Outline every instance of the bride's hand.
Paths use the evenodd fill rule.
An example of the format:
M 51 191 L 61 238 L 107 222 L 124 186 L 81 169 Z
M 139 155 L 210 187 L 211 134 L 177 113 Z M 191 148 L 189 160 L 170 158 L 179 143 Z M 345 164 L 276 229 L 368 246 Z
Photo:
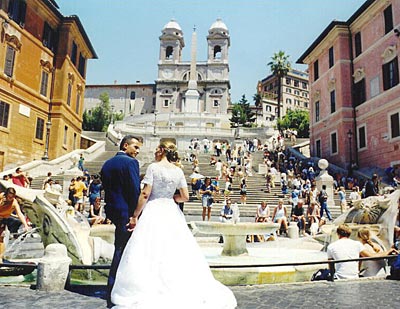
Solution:
M 134 229 L 137 223 L 137 217 L 130 217 L 129 222 L 126 226 L 127 226 L 127 230 L 128 232 L 132 232 Z

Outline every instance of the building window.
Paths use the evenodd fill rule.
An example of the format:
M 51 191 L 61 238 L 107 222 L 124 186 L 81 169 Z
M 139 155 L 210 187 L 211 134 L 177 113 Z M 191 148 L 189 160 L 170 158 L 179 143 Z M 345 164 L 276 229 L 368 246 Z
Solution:
M 366 148 L 366 127 L 365 125 L 358 128 L 358 149 L 361 149 Z
M 398 63 L 398 59 L 396 56 L 396 58 L 382 66 L 383 72 L 383 86 L 384 90 L 387 90 L 395 86 L 399 83 L 399 74 Z
M 131 91 L 130 96 L 130 100 L 135 100 L 136 96 L 136 95 L 135 91 Z
M 335 132 L 336 133 L 331 133 L 331 154 L 336 154 L 338 152 L 337 143 L 337 133 Z
M 77 147 L 77 133 L 74 133 L 73 138 L 73 148 L 74 150 L 80 147 Z
M 5 59 L 4 72 L 7 76 L 11 77 L 13 76 L 13 72 L 15 57 L 15 53 L 16 53 L 14 48 L 8 45 L 7 46 L 6 56 Z
M 288 93 L 292 93 L 291 88 L 286 88 L 286 92 Z
M 26 0 L 10 0 L 9 2 L 8 13 L 9 17 L 17 23 L 22 26 L 24 26 L 25 22 L 26 8 Z
M 40 94 L 46 97 L 47 96 L 48 80 L 49 73 L 45 71 L 42 71 L 41 82 L 40 90 Z
M 380 80 L 379 76 L 375 77 L 370 80 L 370 98 L 372 98 L 376 96 L 380 93 Z
M 319 66 L 318 61 L 317 59 L 314 63 L 313 67 L 314 71 L 314 81 L 316 81 L 319 77 Z
M 307 89 L 307 83 L 306 82 L 302 82 L 302 87 L 303 89 Z
M 320 119 L 320 104 L 318 100 L 316 103 L 315 101 L 315 122 L 318 122 Z
M 356 57 L 362 53 L 362 48 L 361 33 L 359 32 L 358 31 L 355 35 L 354 39 L 355 51 L 355 55 Z
M 44 132 L 44 126 L 45 122 L 44 119 L 40 118 L 37 118 L 36 129 L 35 138 L 41 140 L 43 140 Z
M 76 66 L 77 62 L 77 45 L 73 40 L 72 42 L 71 55 L 71 59 L 72 63 Z
M 54 52 L 55 50 L 55 46 L 56 34 L 55 32 L 46 21 L 44 24 L 44 25 L 42 42 L 44 46 L 48 48 Z
M 298 80 L 294 80 L 294 85 L 295 87 L 299 87 L 299 81 Z
M 287 104 L 291 104 L 292 103 L 290 98 L 287 98 L 286 101 Z
M 333 45 L 329 50 L 329 68 L 333 67 L 334 63 L 334 52 Z
M 65 126 L 64 129 L 63 144 L 66 145 L 67 145 L 68 128 L 69 127 Z
M 308 108 L 308 102 L 304 102 L 304 107 L 307 108 Z
M 336 110 L 336 105 L 335 90 L 334 90 L 330 92 L 330 109 L 331 113 L 334 113 Z
M 291 85 L 291 79 L 290 78 L 286 78 L 286 83 L 287 85 Z
M 163 107 L 168 107 L 169 105 L 169 101 L 170 100 L 166 99 L 164 101 Z
M 366 101 L 366 92 L 365 79 L 363 79 L 358 82 L 354 84 L 354 100 L 355 106 L 358 106 Z
M 272 111 L 272 107 L 270 105 L 266 105 L 266 112 L 271 112 Z
M 214 48 L 214 59 L 221 59 L 221 46 L 217 45 Z
M 71 103 L 72 87 L 72 84 L 70 83 L 68 83 L 67 98 L 67 105 L 69 105 L 70 107 Z
M 393 20 L 392 7 L 390 4 L 384 11 L 384 17 L 385 35 L 393 29 Z
M 76 114 L 79 114 L 80 108 L 80 104 L 81 94 L 78 92 L 76 96 Z
M 316 157 L 321 158 L 321 140 L 316 140 Z
M 299 96 L 300 95 L 300 91 L 296 90 L 294 90 L 294 94 Z
M 166 51 L 165 58 L 168 59 L 172 59 L 173 53 L 173 47 L 171 46 L 167 46 Z
M 2 101 L 0 101 L 0 126 L 6 128 L 8 127 L 8 123 L 10 106 L 9 104 Z
M 218 107 L 219 105 L 219 101 L 218 100 L 214 100 L 213 103 L 213 107 Z
M 390 116 L 390 125 L 391 137 L 392 139 L 400 136 L 400 118 L 399 116 L 400 112 L 398 112 L 391 115 Z
M 85 78 L 85 71 L 86 63 L 86 59 L 82 54 L 81 52 L 79 55 L 79 59 L 78 70 L 82 77 Z

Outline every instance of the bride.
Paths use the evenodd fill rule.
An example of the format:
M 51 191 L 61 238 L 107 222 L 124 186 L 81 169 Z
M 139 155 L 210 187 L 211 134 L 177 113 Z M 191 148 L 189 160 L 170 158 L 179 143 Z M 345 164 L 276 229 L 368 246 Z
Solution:
M 111 296 L 116 308 L 138 308 L 143 309 L 164 308 L 185 309 L 189 308 L 200 309 L 236 308 L 236 300 L 232 292 L 214 278 L 203 254 L 195 239 L 188 228 L 183 214 L 175 203 L 187 201 L 189 197 L 186 180 L 181 169 L 173 164 L 178 158 L 176 146 L 170 142 L 164 142 L 157 147 L 155 153 L 156 163 L 149 164 L 143 181 L 144 187 L 140 195 L 137 207 L 130 221 L 130 228 L 133 232 L 124 252 L 117 272 L 115 284 Z M 174 194 L 176 189 L 179 189 L 179 194 Z

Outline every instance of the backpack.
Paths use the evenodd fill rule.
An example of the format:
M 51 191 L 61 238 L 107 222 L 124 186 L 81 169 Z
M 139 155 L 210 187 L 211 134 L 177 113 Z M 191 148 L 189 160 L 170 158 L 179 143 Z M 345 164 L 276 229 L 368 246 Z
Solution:
M 326 202 L 328 197 L 326 191 L 324 190 L 320 192 L 318 196 L 318 200 L 321 205 L 324 202 Z
M 326 280 L 330 281 L 332 280 L 332 276 L 329 269 L 320 269 L 312 275 L 311 280 L 311 281 L 315 281 Z
M 388 276 L 388 279 L 396 280 L 400 280 L 400 255 L 397 255 L 397 256 L 391 265 L 390 270 L 390 276 Z

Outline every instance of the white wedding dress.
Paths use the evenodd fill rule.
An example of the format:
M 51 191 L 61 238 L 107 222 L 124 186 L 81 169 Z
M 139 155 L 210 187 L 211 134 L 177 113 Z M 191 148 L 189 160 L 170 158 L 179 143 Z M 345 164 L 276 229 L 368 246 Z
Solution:
M 125 249 L 117 272 L 115 285 L 112 291 L 112 300 L 116 308 L 124 308 L 155 309 L 159 308 L 188 309 L 203 309 L 236 308 L 236 300 L 230 289 L 214 279 L 203 253 L 188 228 L 184 216 L 172 198 L 176 189 L 188 186 L 181 168 L 173 167 L 168 168 L 156 162 L 148 166 L 143 182 L 152 185 L 152 191 L 148 201 Z

